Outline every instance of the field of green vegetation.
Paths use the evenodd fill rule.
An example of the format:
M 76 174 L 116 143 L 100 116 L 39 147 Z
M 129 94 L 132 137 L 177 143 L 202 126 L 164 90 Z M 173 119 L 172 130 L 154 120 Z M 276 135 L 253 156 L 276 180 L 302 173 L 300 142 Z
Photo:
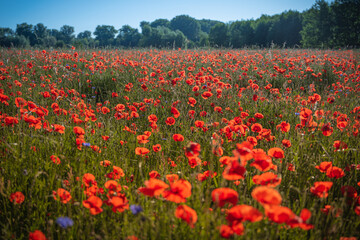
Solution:
M 74 48 L 67 50 L 34 50 L 0 49 L 0 239 L 222 239 L 358 239 L 360 235 L 360 132 L 360 52 L 346 50 L 330 51 L 278 49 L 252 50 L 80 50 Z

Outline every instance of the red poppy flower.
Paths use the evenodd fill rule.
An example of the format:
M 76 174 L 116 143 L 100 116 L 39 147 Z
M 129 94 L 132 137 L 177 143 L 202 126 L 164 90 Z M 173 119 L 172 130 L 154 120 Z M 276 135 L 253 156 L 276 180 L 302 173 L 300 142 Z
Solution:
M 84 207 L 89 208 L 92 215 L 96 215 L 102 212 L 104 210 L 101 207 L 103 203 L 103 201 L 98 197 L 93 195 L 86 200 L 85 200 L 82 202 Z
M 175 217 L 176 217 L 183 220 L 183 221 L 187 222 L 188 225 L 193 228 L 195 223 L 197 222 L 197 214 L 195 210 L 185 205 L 180 205 L 176 208 L 175 213 Z
M 149 173 L 150 178 L 159 178 L 160 176 L 160 174 L 156 171 L 154 170 Z
M 228 220 L 230 226 L 231 224 L 247 221 L 254 222 L 260 221 L 262 219 L 262 215 L 260 211 L 253 207 L 248 205 L 237 205 L 228 210 L 226 219 Z
M 74 133 L 79 136 L 80 135 L 85 135 L 85 132 L 83 128 L 77 126 L 73 128 Z
M 326 172 L 328 168 L 332 167 L 332 162 L 321 162 L 320 165 L 316 166 L 315 167 L 315 168 L 321 170 L 319 171 L 323 173 Z
M 207 99 L 211 97 L 212 96 L 214 95 L 211 93 L 212 92 L 207 91 L 202 94 L 201 95 L 203 99 Z
M 60 159 L 58 159 L 60 158 L 54 155 L 51 155 L 50 158 L 52 161 L 54 163 L 58 165 L 61 163 Z
M 138 155 L 144 156 L 145 155 L 149 153 L 150 152 L 149 149 L 142 147 L 137 147 L 135 150 L 135 154 Z
M 20 191 L 13 193 L 10 195 L 10 201 L 15 203 L 16 204 L 20 204 L 24 202 L 25 198 L 25 197 L 22 192 L 18 192 Z
M 281 178 L 277 178 L 279 177 L 275 174 L 271 172 L 267 172 L 260 175 L 255 175 L 252 179 L 255 184 L 271 187 L 274 187 L 280 184 L 281 182 Z
M 174 118 L 178 118 L 180 116 L 180 112 L 178 111 L 179 110 L 174 107 L 171 108 L 171 113 L 173 114 Z
M 165 189 L 169 187 L 169 185 L 162 181 L 154 178 L 150 178 L 149 180 L 145 181 L 145 187 L 141 187 L 137 190 L 143 194 L 152 197 L 161 195 L 164 191 Z
M 38 230 L 33 231 L 35 232 L 30 232 L 29 236 L 29 240 L 45 240 L 47 239 L 45 235 L 40 231 Z
M 177 203 L 181 203 L 186 202 L 186 198 L 190 197 L 191 195 L 191 185 L 187 180 L 181 179 L 170 184 L 170 189 L 163 192 L 163 197 L 169 201 L 171 201 Z
M 345 175 L 344 171 L 340 168 L 333 166 L 332 166 L 328 168 L 326 172 L 326 176 L 330 178 L 336 178 L 336 179 L 344 177 Z
M 167 125 L 171 126 L 175 124 L 175 119 L 172 117 L 168 117 L 165 122 Z
M 268 155 L 275 158 L 280 159 L 284 158 L 284 151 L 282 149 L 278 148 L 272 148 L 268 150 Z
M 159 144 L 155 144 L 157 145 L 153 145 L 153 147 L 152 147 L 154 152 L 158 152 L 161 151 L 161 145 Z
M 253 157 L 253 151 L 252 153 L 253 145 L 249 142 L 245 141 L 240 144 L 238 142 L 236 145 L 236 150 L 233 151 L 234 156 L 240 157 L 241 161 L 245 162 L 252 159 Z
M 66 190 L 62 188 L 60 188 L 55 192 L 54 190 L 53 195 L 53 196 L 55 200 L 59 200 L 63 203 L 65 204 L 69 202 L 72 198 L 70 193 Z
M 319 197 L 320 198 L 326 198 L 328 196 L 328 192 L 332 186 L 334 184 L 331 182 L 315 182 L 313 187 L 310 188 L 311 193 Z
M 225 168 L 222 174 L 223 178 L 227 180 L 237 180 L 244 179 L 246 171 L 246 168 L 242 165 L 236 160 L 228 163 L 227 167 Z
M 235 206 L 238 200 L 238 194 L 235 190 L 228 188 L 218 188 L 214 190 L 213 190 L 211 195 L 212 197 L 212 201 L 216 203 L 219 207 L 223 207 L 226 203 L 229 203 Z
M 173 140 L 177 142 L 181 142 L 185 140 L 184 139 L 183 135 L 179 134 L 174 134 L 173 136 Z
M 272 221 L 279 224 L 285 223 L 291 220 L 292 219 L 296 216 L 292 211 L 292 210 L 287 207 L 276 205 L 264 205 L 265 211 L 265 215 Z
M 229 238 L 234 235 L 234 232 L 230 226 L 226 225 L 221 225 L 220 229 L 220 233 L 221 237 L 225 238 Z
M 253 124 L 251 127 L 251 131 L 259 133 L 263 129 L 261 124 L 257 123 Z
M 283 132 L 289 132 L 290 130 L 290 124 L 284 121 L 282 122 L 278 125 L 276 127 L 277 131 L 279 129 Z
M 274 166 L 270 157 L 261 149 L 254 149 L 252 156 L 253 156 L 254 160 L 250 165 L 261 171 L 266 171 L 270 170 Z
M 126 199 L 125 195 L 121 194 L 118 196 L 114 196 L 109 199 L 109 202 L 112 206 L 112 210 L 114 213 L 118 212 L 122 212 L 129 208 L 128 200 Z
M 200 144 L 194 142 L 190 142 L 186 147 L 185 149 L 185 153 L 186 157 L 197 157 L 199 154 L 201 150 L 201 148 Z
M 282 201 L 282 198 L 278 191 L 272 188 L 264 186 L 259 186 L 254 189 L 251 194 L 253 198 L 257 201 L 262 204 L 275 205 L 280 205 Z

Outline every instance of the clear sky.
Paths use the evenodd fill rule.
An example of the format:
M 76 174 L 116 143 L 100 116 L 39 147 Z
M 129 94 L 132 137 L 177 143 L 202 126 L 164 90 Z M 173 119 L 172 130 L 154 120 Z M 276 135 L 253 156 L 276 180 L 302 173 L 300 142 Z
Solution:
M 159 18 L 164 18 L 169 20 L 178 15 L 185 14 L 198 19 L 205 19 L 218 20 L 225 23 L 238 20 L 255 19 L 259 17 L 263 14 L 271 15 L 280 13 L 286 10 L 296 10 L 300 12 L 310 8 L 315 2 L 315 0 L 218 0 L 128 0 L 67 0 L 55 1 L 51 0 L 0 0 L 0 27 L 9 27 L 15 30 L 17 24 L 25 22 L 35 25 L 42 22 L 49 29 L 57 29 L 66 24 L 74 27 L 76 34 L 85 30 L 94 31 L 97 25 L 111 25 L 118 29 L 127 24 L 134 28 L 140 29 L 139 25 L 141 21 L 153 21 Z

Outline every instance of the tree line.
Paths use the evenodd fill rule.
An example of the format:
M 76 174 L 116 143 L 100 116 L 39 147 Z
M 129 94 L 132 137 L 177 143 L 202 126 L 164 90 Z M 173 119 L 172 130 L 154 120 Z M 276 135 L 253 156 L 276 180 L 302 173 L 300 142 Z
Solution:
M 98 47 L 122 47 L 126 48 L 143 47 L 172 48 L 184 47 L 188 48 L 199 47 L 222 47 L 239 48 L 256 46 L 261 47 L 270 47 L 275 45 L 285 47 L 313 47 L 318 48 L 351 47 L 360 47 L 360 0 L 336 0 L 330 3 L 323 0 L 317 0 L 311 8 L 302 12 L 289 10 L 272 16 L 264 15 L 257 19 L 245 20 L 224 23 L 220 21 L 206 19 L 198 20 L 187 15 L 179 15 L 170 20 L 160 18 L 152 22 L 143 21 L 140 23 L 141 33 L 135 28 L 125 25 L 118 29 L 109 25 L 98 25 L 93 33 L 87 30 L 75 35 L 74 27 L 67 25 L 62 26 L 60 30 L 47 28 L 44 24 L 40 23 L 34 26 L 26 23 L 18 24 L 15 31 L 9 28 L 0 28 L 0 46 L 7 47 L 51 47 L 60 48 L 72 46 L 93 48 Z

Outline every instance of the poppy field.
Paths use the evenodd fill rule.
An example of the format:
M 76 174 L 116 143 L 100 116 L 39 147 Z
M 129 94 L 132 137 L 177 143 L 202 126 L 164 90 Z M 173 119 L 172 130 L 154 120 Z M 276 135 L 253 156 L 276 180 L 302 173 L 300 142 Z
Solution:
M 0 235 L 2 239 L 258 239 L 359 239 L 360 235 L 360 97 L 360 52 L 347 50 L 327 51 L 300 49 L 226 50 L 79 50 L 73 48 L 66 50 L 34 50 L 0 49 Z

